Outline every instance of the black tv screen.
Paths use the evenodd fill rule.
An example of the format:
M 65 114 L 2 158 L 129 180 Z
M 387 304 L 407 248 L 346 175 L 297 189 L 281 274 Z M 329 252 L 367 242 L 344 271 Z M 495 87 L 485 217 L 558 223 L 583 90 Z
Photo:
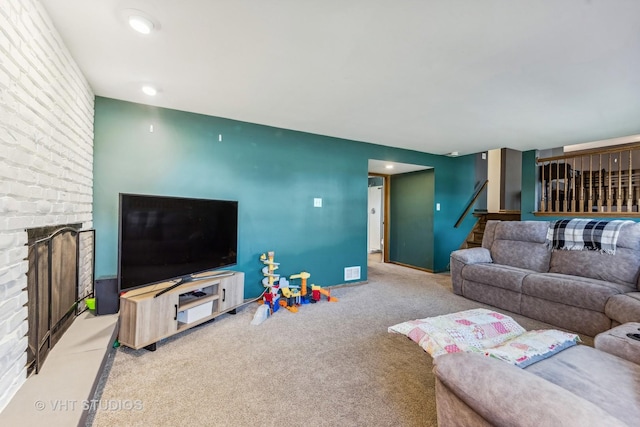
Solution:
M 232 201 L 126 194 L 120 194 L 118 272 L 119 291 L 125 291 L 154 283 L 175 279 L 187 279 L 193 274 L 229 266 L 237 263 L 237 233 L 238 201 Z

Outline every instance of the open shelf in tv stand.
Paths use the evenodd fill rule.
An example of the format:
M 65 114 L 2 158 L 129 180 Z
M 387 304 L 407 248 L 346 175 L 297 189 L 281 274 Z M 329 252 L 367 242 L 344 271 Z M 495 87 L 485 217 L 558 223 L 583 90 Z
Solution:
M 235 314 L 236 310 L 244 301 L 244 272 L 225 271 L 194 276 L 194 280 L 180 283 L 168 282 L 152 285 L 127 292 L 120 297 L 120 329 L 119 340 L 121 344 L 135 349 L 146 348 L 153 351 L 158 341 L 193 327 L 212 320 L 224 313 Z

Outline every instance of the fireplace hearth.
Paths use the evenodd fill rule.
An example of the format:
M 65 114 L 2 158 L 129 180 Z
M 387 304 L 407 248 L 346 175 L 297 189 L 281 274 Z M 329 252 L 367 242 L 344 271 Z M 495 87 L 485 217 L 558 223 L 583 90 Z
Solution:
M 81 224 L 70 224 L 61 226 L 36 228 L 27 230 L 28 236 L 28 266 L 27 279 L 28 305 L 28 326 L 27 369 L 29 374 L 33 372 L 38 373 L 50 351 L 79 314 L 87 310 L 86 299 L 94 296 L 94 253 L 95 230 L 81 230 Z

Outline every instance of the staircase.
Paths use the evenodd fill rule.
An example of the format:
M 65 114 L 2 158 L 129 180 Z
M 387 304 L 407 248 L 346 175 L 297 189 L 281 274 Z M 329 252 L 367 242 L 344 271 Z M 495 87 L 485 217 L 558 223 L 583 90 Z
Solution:
M 483 237 L 486 224 L 488 220 L 516 221 L 520 221 L 520 212 L 509 211 L 509 212 L 494 213 L 480 212 L 474 212 L 473 215 L 479 219 L 467 237 L 466 241 L 462 244 L 461 249 L 468 248 L 481 247 Z

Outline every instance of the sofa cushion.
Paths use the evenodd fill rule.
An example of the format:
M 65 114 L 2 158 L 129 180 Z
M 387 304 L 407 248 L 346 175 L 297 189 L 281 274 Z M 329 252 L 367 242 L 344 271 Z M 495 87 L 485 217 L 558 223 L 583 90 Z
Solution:
M 483 248 L 490 249 L 493 244 L 494 239 L 495 235 L 495 230 L 497 226 L 502 221 L 498 220 L 488 220 L 485 225 L 483 234 L 482 245 Z
M 545 245 L 540 243 L 512 241 L 510 240 L 495 240 L 491 249 L 491 256 L 495 263 L 526 269 L 538 272 L 547 272 L 549 268 L 550 253 Z
M 528 242 L 539 243 L 546 243 L 546 236 L 549 225 L 549 221 L 502 221 L 497 224 L 494 234 L 494 240 L 508 240 Z
M 597 403 L 595 404 L 561 387 L 528 372 L 531 368 L 544 362 L 537 362 L 524 370 L 475 353 L 454 353 L 445 355 L 434 360 L 434 373 L 436 377 L 436 398 L 439 424 L 463 426 L 471 425 L 530 426 L 621 426 L 626 425 L 619 414 L 610 414 Z M 546 360 L 553 359 L 580 346 L 574 346 Z M 479 421 L 475 414 L 483 419 Z
M 630 425 L 637 425 L 640 418 L 640 366 L 628 361 L 590 347 L 579 345 L 561 352 L 549 358 L 529 366 L 524 370 L 547 380 L 600 407 L 612 415 L 626 422 Z
M 574 276 L 552 273 L 540 273 L 536 274 L 530 274 L 523 279 L 522 290 L 523 294 L 576 307 L 588 309 L 604 313 L 607 300 L 613 295 L 622 293 L 629 288 L 625 286 L 599 280 Z
M 513 291 L 483 283 L 475 282 L 471 280 L 464 279 L 461 288 L 463 296 L 472 300 L 480 302 L 488 305 L 515 313 L 520 313 L 522 296 L 519 286 L 517 291 Z
M 592 337 L 612 327 L 611 319 L 606 316 L 603 312 L 568 305 L 562 302 L 555 302 L 540 298 L 521 294 L 521 301 L 519 314 L 551 324 L 565 329 Z
M 581 276 L 628 285 L 637 289 L 640 278 L 640 223 L 627 222 L 621 227 L 616 246 L 616 254 L 612 255 L 589 250 L 577 251 L 556 250 L 552 252 L 549 272 Z
M 544 221 L 505 221 L 497 224 L 495 228 L 493 244 L 491 246 L 491 255 L 494 263 L 506 265 L 541 272 L 547 272 L 549 269 L 549 264 L 551 253 L 546 244 L 546 234 L 549 222 Z
M 625 285 L 633 289 L 636 289 L 640 264 L 640 251 L 618 246 L 615 255 L 588 250 L 580 251 L 554 250 L 551 254 L 550 267 L 549 272 L 586 277 Z
M 625 248 L 630 249 L 636 251 L 640 251 L 640 223 L 633 223 L 629 222 L 629 223 L 624 224 L 620 230 L 620 232 L 617 243 L 617 248 Z
M 521 292 L 521 287 L 524 277 L 534 272 L 530 270 L 504 265 L 488 263 L 482 264 L 471 264 L 467 265 L 463 268 L 461 273 L 463 279 L 487 284 L 512 291 Z

